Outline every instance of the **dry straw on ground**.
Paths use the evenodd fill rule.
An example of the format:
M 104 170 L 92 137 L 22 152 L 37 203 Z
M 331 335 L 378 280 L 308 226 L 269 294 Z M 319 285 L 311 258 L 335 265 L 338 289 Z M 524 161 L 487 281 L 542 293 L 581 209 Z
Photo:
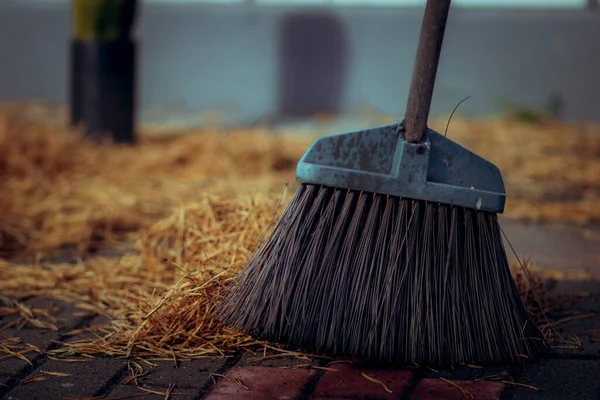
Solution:
M 293 181 L 295 163 L 314 138 L 288 134 L 274 134 L 263 129 L 220 131 L 212 129 L 142 137 L 138 147 L 93 146 L 81 140 L 77 134 L 52 123 L 23 123 L 13 111 L 0 111 L 0 247 L 0 293 L 8 297 L 47 296 L 76 303 L 80 308 L 105 316 L 109 322 L 91 337 L 73 342 L 53 354 L 69 357 L 75 354 L 99 354 L 183 359 L 217 355 L 230 350 L 256 346 L 252 339 L 219 325 L 212 314 L 224 284 L 235 276 L 270 225 L 285 181 Z M 504 174 L 509 194 L 506 216 L 538 220 L 564 220 L 579 223 L 600 221 L 600 181 L 600 127 L 589 124 L 563 125 L 556 123 L 533 125 L 501 120 L 453 121 L 448 136 L 496 163 Z M 81 257 L 76 263 L 51 262 L 45 257 L 67 251 Z M 128 250 L 122 255 L 90 255 L 90 248 L 118 248 L 124 244 Z M 531 290 L 544 294 L 539 282 L 529 283 L 519 277 L 524 296 L 531 297 Z M 14 352 L 33 350 L 11 342 L 7 349 Z M 15 259 L 27 260 L 37 256 L 39 260 L 15 265 Z M 292 192 L 287 190 L 279 212 Z

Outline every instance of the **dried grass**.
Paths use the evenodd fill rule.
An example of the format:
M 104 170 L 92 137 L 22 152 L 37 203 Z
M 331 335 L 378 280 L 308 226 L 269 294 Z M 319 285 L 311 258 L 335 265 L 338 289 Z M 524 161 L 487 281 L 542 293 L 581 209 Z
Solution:
M 46 252 L 68 246 L 75 246 L 82 255 L 94 242 L 123 238 L 123 234 L 151 226 L 155 221 L 168 215 L 182 204 L 199 200 L 209 191 L 231 196 L 252 192 L 270 195 L 274 189 L 277 193 L 286 179 L 292 179 L 295 162 L 310 143 L 311 138 L 288 135 L 275 137 L 261 130 L 222 132 L 209 129 L 193 134 L 158 137 L 142 137 L 139 147 L 94 146 L 81 140 L 79 135 L 51 124 L 27 124 L 18 122 L 12 113 L 0 114 L 0 184 L 0 234 L 3 238 L 0 248 L 5 253 L 21 249 L 31 252 Z
M 111 323 L 94 330 L 93 337 L 71 342 L 52 353 L 53 357 L 69 358 L 77 354 L 96 354 L 177 360 L 224 355 L 231 350 L 262 348 L 266 346 L 216 323 L 212 310 L 220 302 L 223 285 L 235 276 L 268 227 L 285 181 L 292 181 L 296 162 L 314 138 L 284 134 L 274 135 L 262 129 L 222 131 L 207 129 L 187 134 L 144 136 L 138 147 L 93 146 L 80 139 L 78 135 L 55 124 L 22 122 L 13 110 L 0 110 L 0 239 L 0 293 L 9 297 L 46 296 L 76 303 L 81 309 L 108 317 Z M 536 220 L 583 222 L 600 221 L 600 181 L 600 127 L 589 124 L 536 126 L 501 120 L 462 121 L 454 119 L 448 136 L 495 162 L 503 172 L 509 192 L 506 216 Z M 534 292 L 544 308 L 552 306 L 538 280 L 531 284 L 516 276 L 524 297 L 531 300 Z M 132 243 L 132 251 L 117 257 L 89 255 L 91 247 L 112 247 L 124 242 Z M 42 257 L 67 249 L 82 257 L 76 264 L 44 261 Z M 38 257 L 39 261 L 16 265 L 13 258 L 21 254 Z M 15 354 L 32 349 L 9 341 L 2 345 Z M 268 346 L 271 351 L 285 351 L 276 346 Z
M 252 339 L 217 324 L 212 313 L 220 298 L 220 293 L 224 283 L 235 275 L 241 265 L 228 268 L 244 258 L 256 245 L 261 233 L 265 231 L 277 199 L 269 201 L 258 195 L 242 200 L 232 200 L 227 197 L 204 195 L 202 201 L 182 207 L 171 216 L 158 222 L 141 234 L 136 253 L 117 258 L 98 257 L 75 264 L 40 264 L 11 266 L 6 262 L 0 266 L 0 291 L 25 296 L 46 296 L 76 303 L 79 307 L 108 317 L 112 324 L 95 332 L 98 338 L 71 342 L 68 347 L 55 352 L 64 355 L 100 353 L 115 356 L 130 356 L 186 359 L 217 355 L 252 344 Z

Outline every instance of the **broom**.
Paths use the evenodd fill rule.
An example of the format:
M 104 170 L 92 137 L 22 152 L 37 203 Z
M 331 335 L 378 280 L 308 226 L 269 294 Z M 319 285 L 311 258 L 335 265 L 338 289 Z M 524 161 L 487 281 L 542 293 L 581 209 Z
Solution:
M 497 215 L 505 209 L 505 187 L 497 167 L 427 127 L 427 121 L 450 1 L 427 0 L 404 122 L 318 139 L 303 156 L 297 167 L 297 179 L 301 184 L 270 235 L 227 290 L 218 312 L 222 322 L 257 338 L 292 345 L 312 351 L 377 361 L 434 365 L 513 362 L 537 357 L 546 348 L 543 338 L 522 301 L 509 269 Z

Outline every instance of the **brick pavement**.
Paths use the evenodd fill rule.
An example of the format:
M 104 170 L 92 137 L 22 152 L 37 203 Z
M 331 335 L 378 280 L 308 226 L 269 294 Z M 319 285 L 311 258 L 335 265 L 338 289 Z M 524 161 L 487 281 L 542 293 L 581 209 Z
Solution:
M 314 357 L 309 361 L 287 357 L 262 359 L 255 355 L 235 355 L 225 358 L 213 358 L 179 362 L 176 366 L 171 362 L 153 362 L 157 365 L 135 382 L 130 377 L 125 360 L 107 358 L 83 359 L 79 362 L 56 361 L 47 357 L 43 351 L 60 347 L 60 341 L 69 340 L 68 332 L 103 320 L 77 314 L 71 305 L 55 301 L 31 299 L 26 302 L 40 308 L 52 308 L 55 315 L 60 316 L 57 332 L 26 326 L 20 329 L 10 328 L 1 330 L 4 336 L 18 337 L 38 347 L 41 353 L 33 351 L 27 354 L 30 363 L 14 358 L 0 358 L 0 398 L 9 400 L 102 398 L 115 400 L 141 397 L 145 399 L 208 399 L 403 399 L 408 400 L 453 399 L 519 400 L 524 399 L 589 399 L 600 400 L 600 344 L 591 337 L 580 333 L 600 329 L 600 317 L 575 320 L 564 326 L 563 334 L 578 333 L 583 346 L 577 349 L 553 348 L 541 361 L 521 367 L 496 366 L 483 368 L 463 367 L 438 371 L 432 369 L 387 367 L 362 364 L 352 364 L 348 361 Z M 575 309 L 600 313 L 600 294 L 585 299 L 574 305 Z M 12 321 L 10 315 L 1 321 L 3 326 Z

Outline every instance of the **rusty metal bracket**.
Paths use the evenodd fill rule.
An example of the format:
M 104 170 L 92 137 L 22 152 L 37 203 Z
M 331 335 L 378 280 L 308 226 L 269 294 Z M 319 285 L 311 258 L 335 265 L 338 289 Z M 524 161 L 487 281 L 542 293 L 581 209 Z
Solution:
M 300 183 L 342 188 L 447 204 L 496 213 L 504 212 L 506 192 L 500 170 L 493 164 L 431 129 L 427 129 L 421 143 L 409 143 L 401 133 L 401 122 L 360 131 L 322 137 L 314 142 L 297 164 L 296 177 Z

